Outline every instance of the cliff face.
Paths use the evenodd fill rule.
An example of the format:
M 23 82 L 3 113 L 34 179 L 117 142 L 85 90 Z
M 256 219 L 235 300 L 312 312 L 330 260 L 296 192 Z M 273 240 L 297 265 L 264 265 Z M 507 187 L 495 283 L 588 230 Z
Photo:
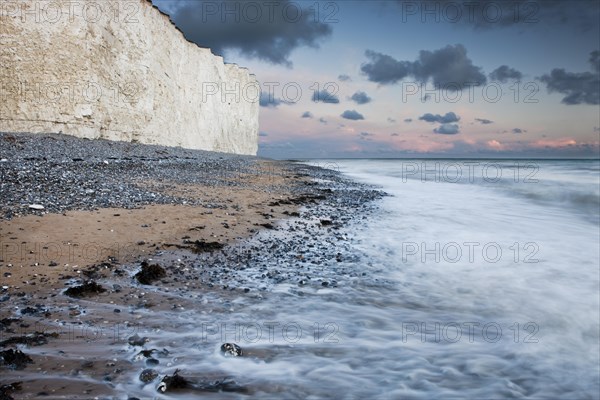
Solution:
M 244 154 L 256 154 L 258 139 L 258 85 L 254 76 L 236 65 L 224 64 L 222 58 L 186 40 L 165 15 L 146 0 L 132 0 L 72 1 L 68 0 L 34 1 L 25 0 L 0 4 L 0 132 L 59 132 L 85 138 L 100 138 Z

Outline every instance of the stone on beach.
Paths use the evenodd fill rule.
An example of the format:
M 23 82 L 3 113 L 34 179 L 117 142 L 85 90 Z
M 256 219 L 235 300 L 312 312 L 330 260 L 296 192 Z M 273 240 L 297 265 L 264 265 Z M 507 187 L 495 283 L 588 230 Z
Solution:
M 149 285 L 153 283 L 153 282 L 166 276 L 166 272 L 164 268 L 157 264 L 150 264 L 145 260 L 141 265 L 141 269 L 135 276 L 138 281 L 142 284 Z

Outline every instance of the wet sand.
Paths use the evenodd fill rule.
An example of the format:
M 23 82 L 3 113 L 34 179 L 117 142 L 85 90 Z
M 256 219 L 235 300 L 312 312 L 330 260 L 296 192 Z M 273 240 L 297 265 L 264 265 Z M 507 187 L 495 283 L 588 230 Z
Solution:
M 3 240 L 0 255 L 3 265 L 3 285 L 29 293 L 39 293 L 41 281 L 44 287 L 62 287 L 59 276 L 78 274 L 88 266 L 106 261 L 110 258 L 126 263 L 152 254 L 158 250 L 166 250 L 185 245 L 184 241 L 218 242 L 226 245 L 250 236 L 264 225 L 285 217 L 297 209 L 298 205 L 269 205 L 290 197 L 291 193 L 282 190 L 272 191 L 267 189 L 293 184 L 293 178 L 285 178 L 283 169 L 279 175 L 256 175 L 247 177 L 250 188 L 237 186 L 229 187 L 214 187 L 198 185 L 176 186 L 171 189 L 161 184 L 159 190 L 207 201 L 210 207 L 191 205 L 150 205 L 135 209 L 106 208 L 93 211 L 70 211 L 60 214 L 29 215 L 9 220 L 0 221 L 0 236 Z M 273 162 L 262 161 L 272 171 L 276 168 Z

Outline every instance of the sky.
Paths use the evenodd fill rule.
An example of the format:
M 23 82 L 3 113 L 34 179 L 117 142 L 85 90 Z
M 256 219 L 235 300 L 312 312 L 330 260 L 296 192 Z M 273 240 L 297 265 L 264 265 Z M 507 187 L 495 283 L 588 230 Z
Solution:
M 154 4 L 167 13 L 189 40 L 224 57 L 224 61 L 248 68 L 261 85 L 259 155 L 274 158 L 519 157 L 530 158 L 599 158 L 600 143 L 600 0 L 491 1 L 487 0 L 393 1 L 237 1 L 153 0 Z

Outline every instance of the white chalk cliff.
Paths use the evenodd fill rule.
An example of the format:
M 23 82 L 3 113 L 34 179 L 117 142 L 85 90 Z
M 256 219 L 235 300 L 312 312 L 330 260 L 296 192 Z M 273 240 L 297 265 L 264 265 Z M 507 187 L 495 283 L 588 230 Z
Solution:
M 85 138 L 100 138 L 242 154 L 256 155 L 258 143 L 258 85 L 254 76 L 248 70 L 232 64 L 224 64 L 223 59 L 187 40 L 171 21 L 147 0 L 79 0 L 25 1 L 0 5 L 0 132 L 63 133 Z

